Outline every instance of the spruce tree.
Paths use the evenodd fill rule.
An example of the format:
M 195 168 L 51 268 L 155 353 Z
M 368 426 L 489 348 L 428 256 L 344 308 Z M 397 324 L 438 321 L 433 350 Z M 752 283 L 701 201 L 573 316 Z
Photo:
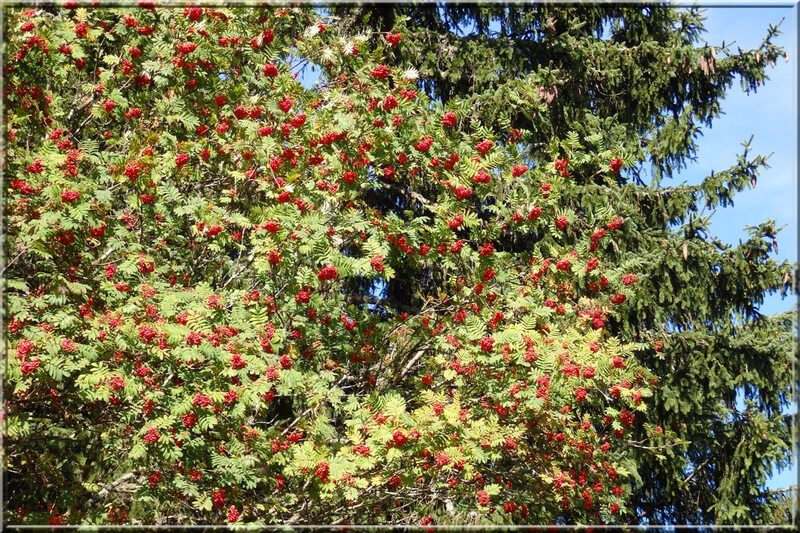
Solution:
M 613 177 L 577 160 L 569 160 L 569 174 L 574 186 L 564 191 L 564 202 L 579 214 L 608 208 L 626 218 L 622 230 L 609 243 L 617 260 L 643 273 L 635 304 L 613 319 L 610 329 L 623 338 L 647 343 L 649 349 L 636 352 L 640 362 L 659 378 L 650 418 L 677 432 L 681 444 L 664 450 L 640 448 L 636 463 L 639 476 L 634 488 L 635 524 L 756 524 L 789 521 L 792 495 L 766 489 L 768 476 L 791 462 L 791 421 L 785 410 L 791 395 L 792 315 L 763 316 L 758 309 L 767 294 L 792 292 L 795 267 L 770 256 L 778 250 L 776 224 L 770 219 L 750 228 L 750 238 L 736 245 L 721 242 L 709 230 L 710 211 L 733 204 L 734 195 L 756 185 L 760 170 L 767 167 L 767 158 L 750 153 L 747 144 L 729 168 L 709 175 L 696 185 L 672 185 L 670 179 L 696 156 L 698 135 L 720 115 L 723 96 L 738 82 L 749 93 L 768 80 L 766 69 L 784 56 L 784 51 L 773 43 L 780 30 L 771 24 L 757 49 L 746 50 L 723 43 L 702 45 L 704 10 L 656 5 L 378 4 L 332 9 L 341 27 L 358 28 L 377 39 L 392 31 L 404 36 L 393 52 L 396 64 L 412 64 L 420 71 L 420 89 L 459 112 L 461 127 L 514 127 L 531 131 L 522 148 L 531 167 L 550 164 L 554 148 L 565 158 L 578 146 L 621 156 L 627 170 Z M 413 304 L 413 292 L 390 284 L 384 295 L 388 306 Z M 506 247 L 522 247 L 526 237 L 508 236 Z M 737 394 L 744 394 L 745 409 L 737 407 Z

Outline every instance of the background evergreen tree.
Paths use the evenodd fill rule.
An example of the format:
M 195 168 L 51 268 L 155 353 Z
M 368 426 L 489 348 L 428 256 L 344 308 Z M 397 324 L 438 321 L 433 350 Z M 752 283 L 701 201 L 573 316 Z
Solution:
M 344 6 L 331 9 L 338 25 L 363 30 L 377 40 L 390 32 L 402 33 L 402 42 L 394 50 L 395 65 L 414 64 L 421 74 L 420 88 L 458 112 L 460 128 L 490 127 L 531 131 L 521 142 L 530 165 L 551 165 L 554 149 L 567 159 L 578 141 L 624 159 L 626 172 L 615 176 L 581 168 L 581 161 L 570 161 L 569 172 L 575 184 L 563 201 L 579 215 L 607 207 L 626 219 L 622 229 L 603 245 L 613 248 L 619 262 L 636 267 L 642 278 L 636 304 L 614 319 L 610 330 L 626 339 L 649 343 L 652 349 L 638 352 L 639 360 L 661 379 L 650 416 L 680 434 L 683 444 L 667 450 L 640 449 L 635 503 L 638 523 L 742 524 L 790 521 L 791 495 L 765 488 L 774 467 L 790 464 L 791 420 L 783 412 L 791 393 L 791 315 L 765 316 L 757 311 L 766 294 L 791 292 L 794 266 L 769 257 L 777 248 L 777 229 L 771 219 L 751 228 L 749 239 L 732 247 L 709 232 L 710 210 L 731 205 L 735 194 L 756 184 L 759 171 L 767 166 L 766 157 L 750 154 L 747 146 L 729 169 L 714 173 L 695 185 L 670 186 L 668 179 L 695 158 L 698 135 L 720 115 L 723 96 L 737 80 L 748 93 L 767 81 L 765 70 L 785 53 L 772 42 L 780 31 L 771 25 L 758 49 L 742 50 L 726 45 L 700 46 L 704 18 L 700 9 L 679 9 L 656 5 L 494 5 L 407 4 Z M 382 293 L 382 305 L 394 309 L 418 306 L 440 281 L 436 272 L 400 272 Z M 419 194 L 394 188 L 390 194 L 373 200 L 387 210 L 423 210 Z M 523 247 L 537 236 L 506 234 L 503 245 L 509 249 Z M 423 275 L 429 285 L 403 282 Z M 740 411 L 736 398 L 743 393 L 746 407 Z

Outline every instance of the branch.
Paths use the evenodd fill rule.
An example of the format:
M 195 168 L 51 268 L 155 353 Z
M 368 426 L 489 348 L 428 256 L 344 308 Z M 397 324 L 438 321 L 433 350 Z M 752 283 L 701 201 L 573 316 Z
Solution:
M 117 487 L 126 481 L 138 475 L 137 471 L 133 471 L 125 474 L 108 484 L 102 485 L 102 489 L 88 499 L 84 508 L 88 508 L 91 503 L 95 501 L 106 497 L 112 490 L 116 490 Z
M 430 342 L 427 342 L 419 348 L 415 355 L 406 365 L 401 372 L 399 378 L 401 381 L 410 370 L 413 366 L 427 351 L 430 347 Z
M 12 260 L 7 263 L 0 273 L 0 275 L 3 275 L 12 264 L 23 255 L 27 252 L 27 249 L 22 251 L 13 258 Z
M 307 415 L 312 411 L 312 408 L 308 408 L 293 421 L 289 424 L 289 425 L 280 435 L 285 436 L 288 432 L 291 429 L 298 423 Z
M 67 117 L 66 121 L 69 122 L 73 116 L 80 113 L 94 102 L 95 98 L 94 93 L 91 98 L 87 101 L 81 105 L 72 109 Z
M 93 262 L 93 266 L 96 266 L 100 264 L 106 259 L 114 252 L 114 248 L 108 248 L 97 260 Z
M 424 206 L 430 206 L 431 202 L 426 198 L 420 194 L 416 192 L 412 191 L 407 191 L 397 185 L 390 183 L 381 183 L 383 190 L 388 190 L 400 195 L 405 195 L 409 196 Z
M 657 450 L 666 449 L 678 446 L 686 445 L 688 442 L 681 441 L 670 444 L 659 446 L 647 446 L 641 445 L 633 441 L 626 441 L 626 443 L 632 447 L 648 450 Z
M 417 313 L 420 308 L 398 304 L 392 304 L 386 299 L 381 299 L 365 295 L 353 295 L 349 298 L 348 303 L 359 304 L 371 304 L 383 307 L 390 307 L 402 311 Z
M 698 472 L 709 462 L 710 458 L 710 457 L 707 459 L 697 467 L 694 470 L 683 482 L 684 484 L 689 482 L 695 475 Z
M 241 257 L 241 254 L 240 254 L 234 266 L 234 271 L 228 279 L 223 283 L 222 289 L 228 288 L 228 285 L 236 279 L 250 267 L 255 259 L 255 254 L 252 255 L 247 264 L 240 269 L 237 268 Z

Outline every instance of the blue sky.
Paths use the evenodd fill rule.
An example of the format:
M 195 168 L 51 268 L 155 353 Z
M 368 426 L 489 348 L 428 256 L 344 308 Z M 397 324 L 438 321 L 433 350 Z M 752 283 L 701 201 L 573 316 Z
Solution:
M 744 94 L 738 82 L 734 83 L 722 105 L 723 115 L 700 137 L 697 162 L 682 172 L 678 179 L 694 184 L 712 171 L 723 170 L 734 164 L 742 143 L 752 135 L 751 154 L 775 152 L 768 162 L 771 167 L 762 172 L 755 189 L 748 189 L 735 196 L 735 206 L 717 210 L 712 220 L 712 232 L 728 243 L 734 244 L 748 236 L 744 226 L 757 224 L 769 218 L 776 219 L 778 228 L 786 223 L 786 227 L 778 236 L 780 259 L 797 260 L 797 189 L 796 185 L 797 139 L 796 79 L 796 10 L 790 7 L 731 7 L 727 8 L 709 7 L 705 13 L 708 18 L 705 23 L 708 32 L 703 36 L 711 46 L 735 41 L 733 52 L 737 45 L 746 50 L 757 47 L 765 36 L 768 25 L 786 18 L 780 27 L 784 33 L 776 41 L 789 52 L 789 64 L 781 59 L 773 68 L 767 67 L 768 82 L 750 95 Z M 770 314 L 791 309 L 795 300 L 774 295 L 765 302 L 761 312 Z
M 709 31 L 702 36 L 711 46 L 735 41 L 733 52 L 737 45 L 745 50 L 755 48 L 760 44 L 770 23 L 775 23 L 786 17 L 780 28 L 784 33 L 775 42 L 788 50 L 789 62 L 780 61 L 766 71 L 770 80 L 755 93 L 745 94 L 738 83 L 734 83 L 721 107 L 724 113 L 700 139 L 696 163 L 682 171 L 678 179 L 694 184 L 714 170 L 724 170 L 733 164 L 741 150 L 740 144 L 752 135 L 751 154 L 773 154 L 768 161 L 770 168 L 763 171 L 755 188 L 744 190 L 735 197 L 735 204 L 717 211 L 712 219 L 712 230 L 721 240 L 733 244 L 748 237 L 744 226 L 757 224 L 769 218 L 776 220 L 777 226 L 787 225 L 778 236 L 780 260 L 798 261 L 797 207 L 798 113 L 797 106 L 797 7 L 709 7 L 706 11 L 705 27 Z M 773 488 L 783 488 L 798 484 L 797 456 L 792 467 L 774 475 L 767 485 Z M 796 300 L 773 295 L 767 298 L 760 311 L 767 314 L 790 310 Z

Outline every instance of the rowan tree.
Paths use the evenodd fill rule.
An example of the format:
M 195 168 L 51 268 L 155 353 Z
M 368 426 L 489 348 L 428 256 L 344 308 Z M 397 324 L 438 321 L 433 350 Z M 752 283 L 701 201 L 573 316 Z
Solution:
M 482 524 L 627 523 L 638 520 L 645 491 L 672 496 L 682 452 L 711 454 L 704 468 L 716 473 L 723 455 L 733 467 L 757 456 L 785 462 L 787 428 L 779 413 L 787 389 L 788 344 L 768 335 L 789 330 L 785 320 L 754 318 L 759 296 L 783 284 L 792 267 L 769 259 L 765 224 L 740 248 L 727 248 L 703 234 L 704 219 L 688 215 L 698 200 L 724 203 L 755 176 L 764 159 L 749 160 L 695 188 L 647 188 L 628 182 L 649 152 L 639 141 L 646 114 L 654 121 L 663 108 L 642 102 L 625 123 L 612 100 L 594 116 L 577 102 L 567 107 L 556 67 L 496 78 L 492 92 L 444 93 L 442 81 L 414 56 L 424 42 L 408 20 L 392 19 L 390 28 L 369 28 L 304 7 L 159 7 L 141 2 L 137 8 L 8 8 L 4 14 L 6 275 L 6 523 L 133 524 Z M 720 489 L 713 521 L 766 521 L 771 502 L 755 508 L 729 485 L 745 480 L 758 490 L 765 470 L 761 463 L 747 465 L 740 477 L 697 473 L 685 490 L 694 495 Z M 732 423 L 723 417 L 737 385 L 759 399 Z M 309 64 L 323 72 L 317 87 L 305 88 L 296 77 Z M 768 436 L 749 448 L 729 448 L 735 433 Z M 757 79 L 761 59 L 724 72 Z M 728 351 L 729 375 L 712 374 L 720 349 Z M 653 125 L 654 145 L 669 146 L 668 125 Z M 686 157 L 679 149 L 664 156 L 662 174 Z M 657 500 L 649 519 L 680 515 Z M 692 278 L 703 284 L 693 297 L 676 287 Z M 688 63 L 704 56 L 689 41 L 681 49 Z M 680 426 L 691 421 L 715 421 L 719 429 Z M 725 70 L 705 59 L 705 77 Z M 761 54 L 771 60 L 781 52 L 767 43 Z M 697 384 L 677 386 L 690 375 L 703 376 Z M 679 359 L 687 367 L 684 376 L 671 369 Z

